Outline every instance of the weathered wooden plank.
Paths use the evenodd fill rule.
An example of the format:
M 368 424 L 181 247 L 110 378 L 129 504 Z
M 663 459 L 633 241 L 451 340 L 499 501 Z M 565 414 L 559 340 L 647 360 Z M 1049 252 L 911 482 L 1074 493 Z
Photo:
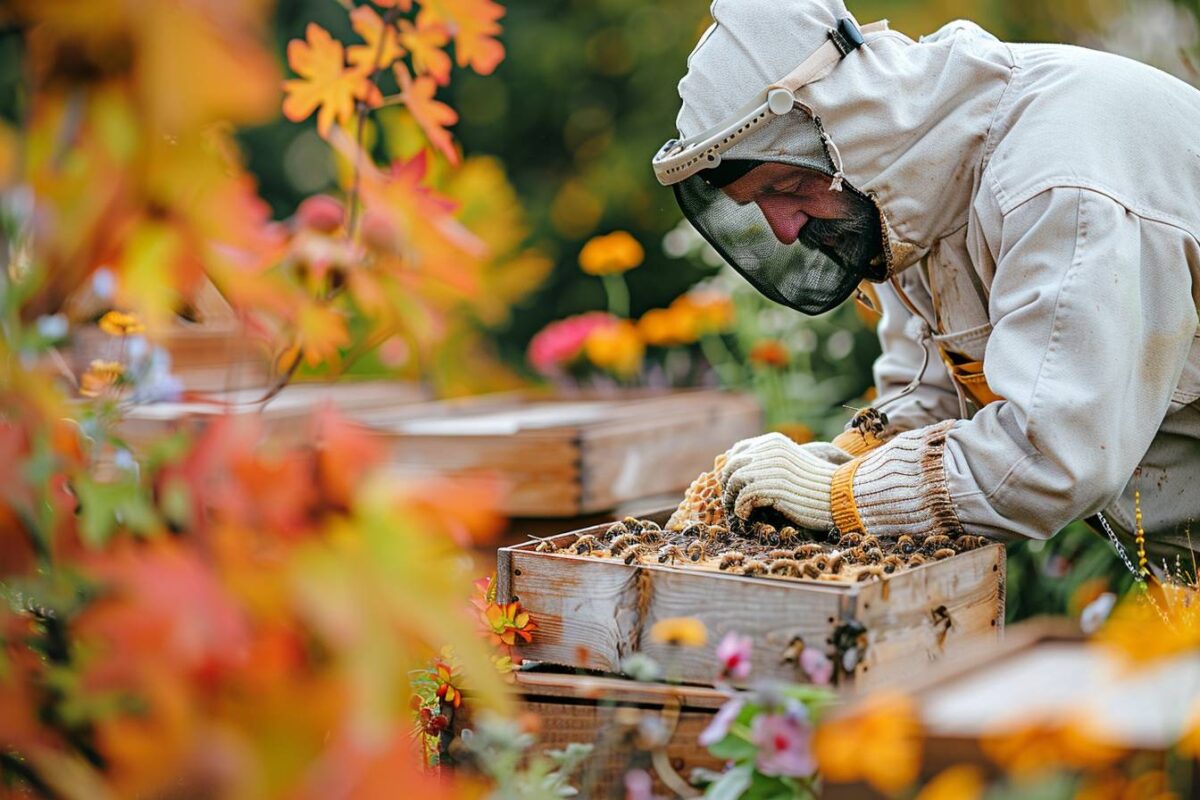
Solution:
M 545 698 L 571 698 L 598 701 L 619 700 L 623 703 L 661 705 L 670 701 L 680 701 L 684 708 L 717 709 L 728 700 L 728 695 L 710 687 L 662 683 L 639 682 L 611 677 L 532 671 L 518 671 L 513 674 L 517 686 L 524 695 Z
M 921 668 L 923 661 L 932 661 L 961 642 L 984 633 L 998 635 L 1003 625 L 1004 611 L 1003 595 L 1005 555 L 1002 545 L 991 545 L 945 560 L 902 571 L 884 580 L 863 583 L 850 612 L 866 628 L 868 645 L 856 672 L 856 682 L 866 685 L 886 678 L 888 670 L 880 667 L 905 662 Z

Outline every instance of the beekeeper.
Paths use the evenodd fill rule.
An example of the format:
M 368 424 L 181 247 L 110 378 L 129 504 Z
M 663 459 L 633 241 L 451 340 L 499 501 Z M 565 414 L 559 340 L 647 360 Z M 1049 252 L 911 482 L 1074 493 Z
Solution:
M 723 258 L 768 298 L 806 314 L 825 313 L 857 293 L 880 309 L 882 353 L 873 370 L 880 399 L 831 443 L 799 445 L 776 433 L 744 441 L 732 448 L 724 472 L 726 506 L 744 518 L 755 508 L 771 507 L 805 528 L 861 531 L 882 536 L 975 533 L 1002 538 L 1045 538 L 1081 517 L 1131 542 L 1137 497 L 1152 553 L 1186 547 L 1188 523 L 1200 543 L 1200 92 L 1161 72 L 1125 58 L 1074 47 L 1003 43 L 970 22 L 955 22 L 916 42 L 880 23 L 859 26 L 839 0 L 716 0 L 712 24 L 691 55 L 680 86 L 679 138 L 668 142 L 652 160 L 659 182 L 672 187 L 686 216 Z

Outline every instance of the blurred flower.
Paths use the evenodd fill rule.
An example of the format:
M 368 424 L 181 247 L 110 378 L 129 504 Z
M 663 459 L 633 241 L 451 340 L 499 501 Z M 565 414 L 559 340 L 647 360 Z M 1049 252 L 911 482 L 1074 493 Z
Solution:
M 804 444 L 814 440 L 814 432 L 810 427 L 802 423 L 783 423 L 775 426 L 775 430 L 783 434 L 798 444 Z
M 791 712 L 784 714 L 758 714 L 752 722 L 752 741 L 758 748 L 756 759 L 757 770 L 766 775 L 798 777 L 807 777 L 815 771 L 816 764 L 812 751 L 813 730 L 803 706 L 798 706 L 799 712 Z
M 947 768 L 923 787 L 913 800 L 978 800 L 983 796 L 986 786 L 983 771 L 977 766 L 969 764 L 961 764 Z
M 102 316 L 98 324 L 101 331 L 112 336 L 127 336 L 145 331 L 145 326 L 135 314 L 112 310 Z
M 904 694 L 885 692 L 870 696 L 861 704 L 846 714 L 832 719 L 818 727 L 814 740 L 814 751 L 821 773 L 828 782 L 847 783 L 863 780 L 885 793 L 895 793 L 911 785 L 917 777 L 921 754 L 920 726 L 914 702 Z
M 620 672 L 636 681 L 651 682 L 661 680 L 663 675 L 661 666 L 652 658 L 644 653 L 636 652 L 622 659 L 620 663 Z M 577 663 L 587 663 L 587 659 L 582 659 Z
M 705 729 L 701 733 L 698 738 L 698 743 L 703 746 L 710 747 L 725 738 L 745 705 L 745 701 L 740 695 L 727 701 L 718 711 Z
M 460 708 L 462 701 L 461 690 L 455 685 L 458 678 L 453 669 L 447 662 L 439 661 L 433 666 L 437 684 L 436 693 L 437 697 L 450 704 L 454 709 Z
M 1194 703 L 1183 734 L 1177 745 L 1178 753 L 1196 760 L 1200 760 L 1200 697 Z
M 807 646 L 800 654 L 800 665 L 812 683 L 819 685 L 828 685 L 832 679 L 833 671 L 833 663 L 822 651 Z
M 1117 606 L 1106 624 L 1094 637 L 1097 643 L 1136 665 L 1143 665 L 1151 661 L 1179 655 L 1189 651 L 1200 650 L 1200 597 L 1195 590 L 1179 586 L 1154 584 L 1144 593 L 1133 593 Z
M 434 714 L 431 708 L 426 707 L 420 709 L 420 718 L 422 731 L 425 735 L 435 737 L 439 736 L 449 725 L 449 719 L 443 714 Z
M 980 737 L 980 748 L 987 757 L 1011 775 L 1021 778 L 1047 773 L 1060 768 L 1081 769 L 1094 769 L 1112 764 L 1125 755 L 1124 750 L 1103 740 L 1086 721 L 1077 719 L 1047 719 L 1032 721 L 1010 729 L 991 732 Z
M 751 669 L 751 656 L 753 641 L 751 637 L 741 635 L 734 631 L 730 631 L 723 638 L 716 648 L 716 655 L 721 665 L 721 677 L 743 679 L 749 676 Z
M 125 372 L 124 366 L 118 361 L 93 360 L 86 371 L 81 375 L 79 390 L 80 394 L 86 397 L 95 397 L 110 388 L 116 385 Z
M 626 272 L 640 265 L 644 259 L 644 251 L 641 244 L 627 231 L 616 231 L 609 234 L 592 238 L 583 247 L 579 255 L 579 263 L 582 270 L 588 274 L 599 276 Z
M 343 204 L 338 200 L 328 195 L 321 194 L 305 198 L 298 206 L 294 216 L 297 226 L 321 233 L 330 234 L 335 232 L 342 226 L 345 216 L 345 210 Z
M 507 675 L 515 671 L 517 667 L 512 660 L 511 656 L 505 655 L 491 655 L 492 664 L 500 675 Z
M 732 325 L 734 316 L 733 300 L 725 293 L 709 289 L 691 291 L 672 302 L 672 307 L 689 308 L 695 316 L 697 328 L 702 335 L 724 332 Z
M 40 315 L 36 322 L 36 328 L 39 335 L 45 339 L 52 341 L 60 340 L 66 337 L 69 329 L 69 324 L 66 316 L 62 314 Z
M 1085 606 L 1080 615 L 1080 627 L 1084 634 L 1090 635 L 1098 631 L 1108 618 L 1117 602 L 1117 596 L 1111 592 L 1104 592 Z
M 749 361 L 758 366 L 782 369 L 788 365 L 790 357 L 786 348 L 780 341 L 772 339 L 758 341 L 753 345 L 748 355 Z
M 94 271 L 91 278 L 91 288 L 96 297 L 102 300 L 107 300 L 112 298 L 115 292 L 116 286 L 116 280 L 112 271 L 104 266 Z
M 584 343 L 584 351 L 588 359 L 594 366 L 625 378 L 631 377 L 640 371 L 644 355 L 644 346 L 634 324 L 627 320 L 619 320 L 615 325 L 594 328 L 588 335 Z
M 653 787 L 651 776 L 644 769 L 634 769 L 625 773 L 624 779 L 625 795 L 625 800 L 654 800 Z
M 503 644 L 509 646 L 516 646 L 518 638 L 527 643 L 532 640 L 532 633 L 538 627 L 533 621 L 529 613 L 521 609 L 520 603 L 515 601 L 504 604 L 491 603 L 484 611 L 482 617 L 488 628 L 491 642 L 496 645 Z
M 1117 769 L 1110 769 L 1091 775 L 1085 775 L 1072 800 L 1179 800 L 1179 796 L 1170 790 L 1169 781 L 1166 774 L 1159 770 L 1148 770 L 1131 779 Z
M 665 309 L 650 309 L 637 322 L 637 330 L 647 345 L 667 347 L 689 344 L 697 340 L 698 329 L 695 316 L 690 309 L 675 306 Z
M 581 354 L 586 340 L 594 330 L 615 326 L 619 319 L 605 312 L 589 312 L 584 314 L 550 323 L 532 338 L 528 348 L 527 357 L 531 365 L 539 372 L 545 375 L 555 374 Z
M 651 641 L 672 646 L 699 647 L 707 643 L 707 630 L 703 622 L 695 618 L 687 617 L 676 617 L 661 620 L 655 623 L 650 632 Z

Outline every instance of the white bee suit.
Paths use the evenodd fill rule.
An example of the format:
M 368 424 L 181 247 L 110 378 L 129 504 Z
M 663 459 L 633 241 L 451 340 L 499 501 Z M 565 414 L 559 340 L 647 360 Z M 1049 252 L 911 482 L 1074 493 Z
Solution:
M 1200 516 L 1200 92 L 1170 76 L 1128 59 L 1075 47 L 1002 43 L 970 23 L 954 23 L 919 43 L 891 30 L 867 34 L 864 45 L 794 93 L 797 101 L 812 109 L 836 151 L 844 181 L 874 198 L 884 218 L 891 282 L 880 284 L 882 356 L 874 367 L 880 396 L 896 392 L 919 374 L 924 337 L 964 361 L 982 362 L 986 385 L 999 399 L 964 417 L 965 402 L 935 349 L 918 388 L 884 409 L 890 422 L 883 444 L 856 459 L 852 475 L 853 505 L 865 531 L 879 535 L 968 532 L 1045 539 L 1073 520 L 1104 512 L 1123 534 L 1134 527 L 1134 492 L 1138 489 L 1148 537 L 1163 550 L 1184 544 L 1183 527 Z M 716 125 L 822 45 L 847 11 L 838 0 L 719 0 L 712 5 L 715 23 L 689 59 L 678 123 L 682 137 Z M 755 476 L 740 475 L 752 490 Z

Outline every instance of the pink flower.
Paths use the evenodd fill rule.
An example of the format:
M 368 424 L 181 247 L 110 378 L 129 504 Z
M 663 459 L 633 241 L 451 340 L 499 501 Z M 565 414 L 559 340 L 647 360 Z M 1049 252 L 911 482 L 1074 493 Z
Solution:
M 764 775 L 807 777 L 815 773 L 816 765 L 811 748 L 813 729 L 805 713 L 789 713 L 785 714 L 759 714 L 752 722 L 752 741 L 759 748 L 755 767 Z
M 751 637 L 741 635 L 732 631 L 725 635 L 716 648 L 716 655 L 721 664 L 722 672 L 722 677 L 741 679 L 747 678 L 751 670 L 751 664 L 750 660 L 753 641 Z
M 807 647 L 800 653 L 800 665 L 812 683 L 820 685 L 829 685 L 833 674 L 833 665 L 829 658 L 821 651 Z
M 554 374 L 580 354 L 586 340 L 591 332 L 598 329 L 616 326 L 618 322 L 617 317 L 605 312 L 590 312 L 551 323 L 534 336 L 529 345 L 527 355 L 530 364 L 539 372 L 546 375 Z
M 735 697 L 726 702 L 718 711 L 704 731 L 702 731 L 697 740 L 700 745 L 708 747 L 724 739 L 744 706 L 744 700 Z
M 653 800 L 652 783 L 651 776 L 644 769 L 632 769 L 624 775 L 624 783 L 626 791 L 626 800 Z

